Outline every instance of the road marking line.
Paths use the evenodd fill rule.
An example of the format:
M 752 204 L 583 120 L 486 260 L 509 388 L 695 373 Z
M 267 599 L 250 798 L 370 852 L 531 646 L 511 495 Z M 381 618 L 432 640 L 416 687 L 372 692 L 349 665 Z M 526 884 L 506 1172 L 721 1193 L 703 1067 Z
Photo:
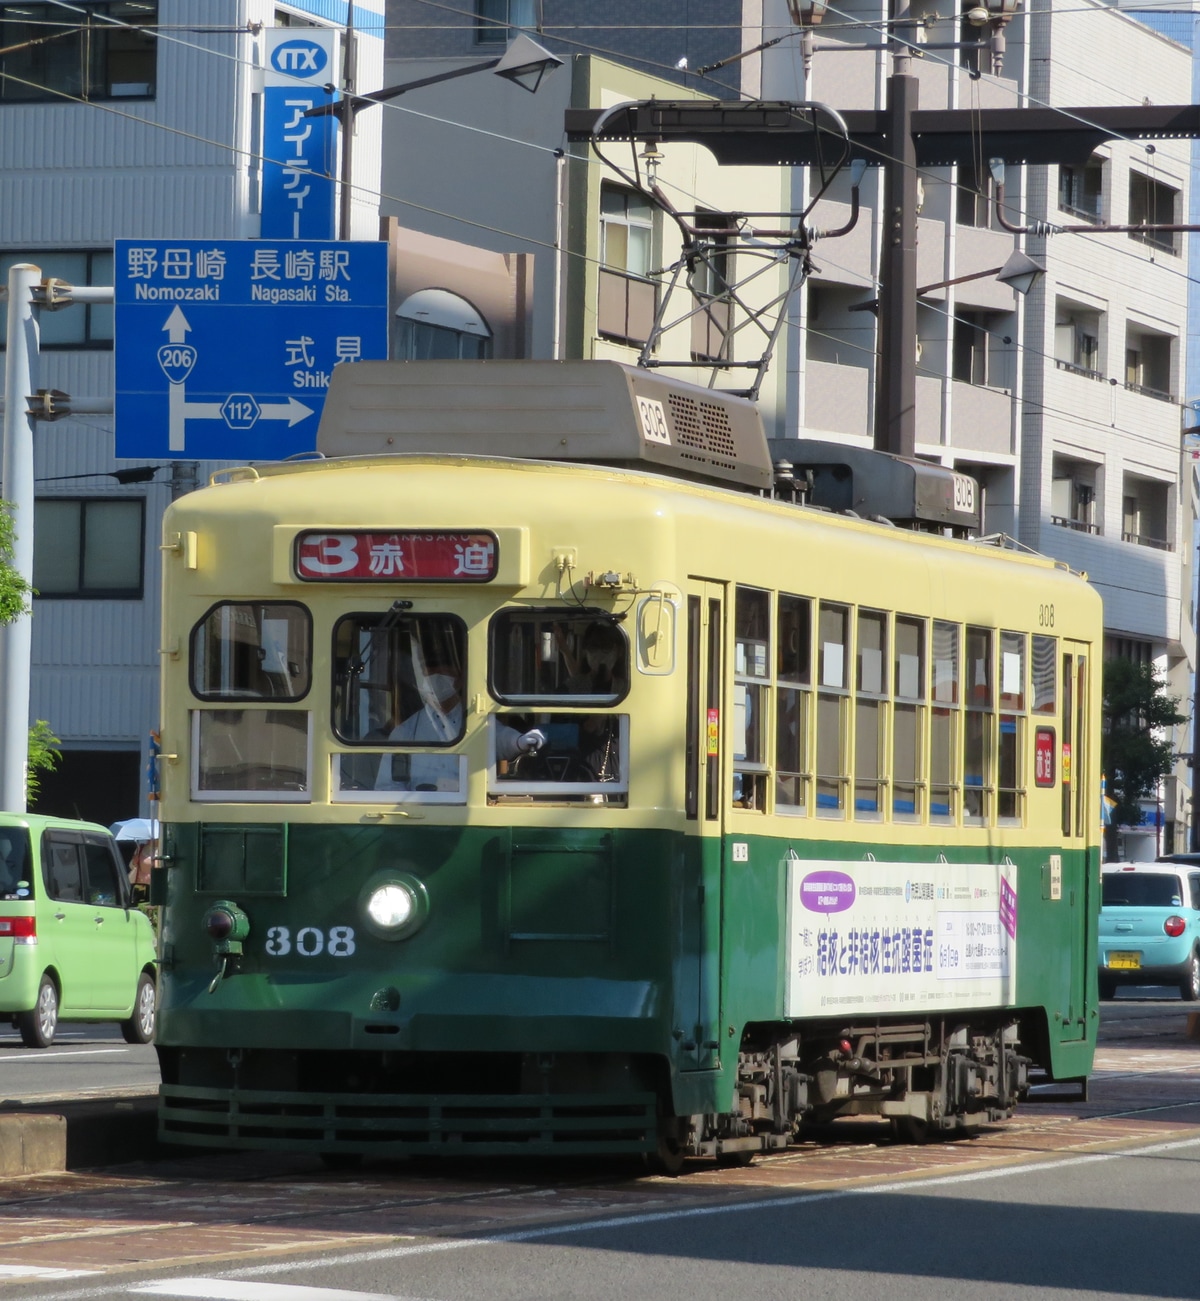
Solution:
M 0 1053 L 0 1064 L 23 1060 L 48 1060 L 54 1058 L 128 1053 L 129 1048 L 111 1048 L 107 1049 L 86 1050 L 78 1051 L 67 1050 L 63 1051 L 45 1050 L 33 1053 L 11 1055 Z
M 32 1279 L 37 1281 L 66 1279 L 90 1276 L 100 1272 L 93 1270 L 71 1270 L 49 1267 L 40 1267 L 29 1265 L 0 1265 L 0 1279 Z
M 203 1298 L 209 1301 L 398 1301 L 391 1295 L 339 1289 L 297 1285 L 247 1282 L 225 1277 L 193 1277 L 162 1280 L 129 1288 L 130 1292 L 180 1297 Z

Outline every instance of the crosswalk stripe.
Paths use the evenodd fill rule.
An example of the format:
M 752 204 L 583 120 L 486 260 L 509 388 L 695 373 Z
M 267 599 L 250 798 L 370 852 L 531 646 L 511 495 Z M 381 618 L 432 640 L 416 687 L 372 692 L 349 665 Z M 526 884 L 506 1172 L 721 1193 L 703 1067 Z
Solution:
M 199 1298 L 205 1301 L 398 1301 L 390 1295 L 331 1288 L 241 1281 L 237 1279 L 192 1277 L 157 1280 L 129 1288 L 130 1292 L 176 1297 Z

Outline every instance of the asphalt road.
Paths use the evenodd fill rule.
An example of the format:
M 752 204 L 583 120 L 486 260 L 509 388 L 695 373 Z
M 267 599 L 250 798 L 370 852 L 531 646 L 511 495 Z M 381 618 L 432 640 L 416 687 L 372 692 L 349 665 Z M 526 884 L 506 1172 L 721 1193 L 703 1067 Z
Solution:
M 127 1093 L 149 1093 L 155 1091 L 159 1082 L 158 1058 L 152 1045 L 126 1045 L 117 1025 L 68 1023 L 59 1026 L 54 1043 L 47 1049 L 26 1049 L 16 1031 L 6 1024 L 0 1030 L 0 1108 L 15 1103 Z
M 367 1163 L 356 1172 L 330 1173 L 309 1156 L 214 1154 L 0 1183 L 0 1301 L 84 1301 L 152 1296 L 224 1301 L 525 1301 L 625 1297 L 688 1301 L 733 1297 L 874 1301 L 1147 1297 L 1200 1299 L 1196 1241 L 1200 1179 L 1200 1045 L 1183 1034 L 1186 1006 L 1175 997 L 1135 998 L 1127 994 L 1106 1007 L 1091 1098 L 1074 1091 L 1030 1101 L 1010 1123 L 985 1129 L 974 1141 L 914 1147 L 894 1144 L 870 1125 L 765 1158 L 748 1170 L 724 1170 L 703 1162 L 681 1179 L 639 1178 L 617 1167 L 571 1163 Z M 108 1032 L 71 1027 L 88 1037 L 55 1050 L 87 1064 L 83 1053 L 124 1046 Z M 0 1045 L 0 1071 L 13 1072 L 28 1051 Z
M 244 1261 L 208 1273 L 188 1266 L 161 1273 L 140 1270 L 136 1277 L 45 1271 L 37 1284 L 26 1278 L 9 1284 L 12 1296 L 68 1301 L 145 1296 L 207 1298 L 216 1301 L 530 1301 L 597 1301 L 615 1297 L 678 1301 L 734 1297 L 819 1301 L 1010 1301 L 1127 1297 L 1200 1298 L 1195 1247 L 1196 1189 L 1200 1184 L 1200 1135 L 995 1169 L 921 1178 L 884 1178 L 849 1188 L 739 1197 L 517 1228 L 509 1232 L 404 1240 L 301 1260 Z

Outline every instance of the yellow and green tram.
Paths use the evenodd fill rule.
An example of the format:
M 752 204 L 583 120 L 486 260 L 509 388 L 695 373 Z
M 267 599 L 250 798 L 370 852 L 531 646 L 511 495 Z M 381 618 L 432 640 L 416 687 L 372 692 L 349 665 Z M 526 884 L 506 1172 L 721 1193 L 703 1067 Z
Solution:
M 172 1143 L 354 1154 L 647 1153 L 670 1168 L 688 1154 L 737 1161 L 793 1141 L 806 1125 L 857 1114 L 889 1118 L 903 1135 L 963 1131 L 1009 1115 L 1037 1072 L 1054 1081 L 1086 1079 L 1095 1047 L 1100 601 L 1079 573 L 1000 544 L 893 526 L 796 502 L 818 475 L 773 464 L 754 407 L 742 400 L 610 363 L 376 363 L 339 367 L 321 423 L 322 458 L 227 471 L 166 515 L 161 793 L 165 843 L 152 894 L 161 903 L 160 1134 Z

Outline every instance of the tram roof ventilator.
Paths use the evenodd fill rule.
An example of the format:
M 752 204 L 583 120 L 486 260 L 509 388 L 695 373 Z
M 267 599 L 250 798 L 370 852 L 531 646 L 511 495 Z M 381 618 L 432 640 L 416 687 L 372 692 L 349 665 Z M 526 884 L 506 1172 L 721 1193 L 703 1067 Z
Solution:
M 941 466 L 856 447 L 808 439 L 767 441 L 758 407 L 748 399 L 612 361 L 364 361 L 335 368 L 320 423 L 317 451 L 328 457 L 433 454 L 567 461 L 647 470 L 919 528 L 950 529 L 961 534 L 978 532 L 978 512 L 955 509 L 954 473 Z

